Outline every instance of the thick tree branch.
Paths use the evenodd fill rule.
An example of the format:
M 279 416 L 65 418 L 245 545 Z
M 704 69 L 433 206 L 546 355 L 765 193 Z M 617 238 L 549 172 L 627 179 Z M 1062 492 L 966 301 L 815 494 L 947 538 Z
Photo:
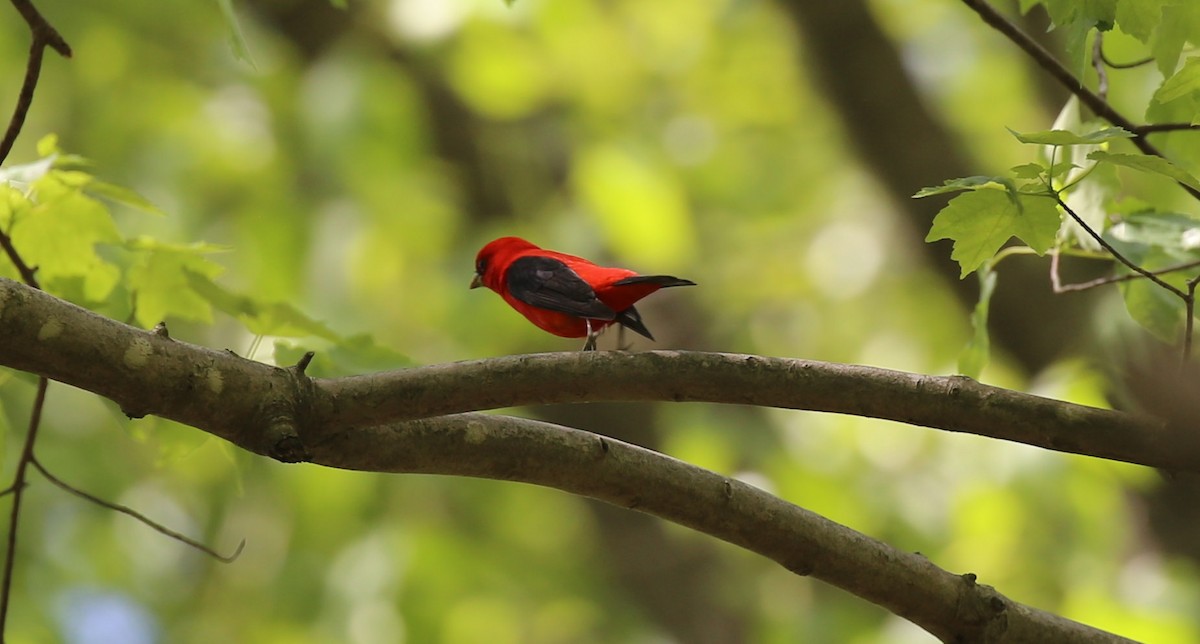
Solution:
M 1015 432 L 1072 445 L 1089 442 L 1071 433 L 1096 437 L 1110 449 L 1148 450 L 1147 435 L 1162 438 L 1163 426 L 1155 421 L 985 387 L 964 379 L 927 377 L 844 365 L 718 354 L 600 352 L 520 356 L 332 380 L 308 380 L 299 368 L 279 369 L 120 324 L 8 279 L 0 281 L 0 364 L 59 379 L 113 399 L 135 415 L 154 413 L 199 427 L 250 450 L 286 460 L 303 460 L 346 469 L 474 476 L 547 485 L 665 518 L 763 554 L 797 573 L 817 577 L 894 611 L 947 641 L 978 641 L 1000 632 L 1019 642 L 1121 641 L 1114 636 L 1008 600 L 990 588 L 939 569 L 923 557 L 898 550 L 749 486 L 656 453 L 593 434 L 533 421 L 478 413 L 417 419 L 459 408 L 535 402 L 624 399 L 710 400 L 892 416 L 910 423 L 927 420 L 955 429 L 1020 426 Z M 399 424 L 375 422 L 387 418 L 412 418 Z M 991 418 L 976 428 L 975 415 Z
M 1200 471 L 1200 434 L 1150 418 L 1082 406 L 984 385 L 963 377 L 935 377 L 867 367 L 780 358 L 689 352 L 619 352 L 535 354 L 432 366 L 331 380 L 310 380 L 294 369 L 281 369 L 171 339 L 110 320 L 10 280 L 0 278 L 0 364 L 59 380 L 115 400 L 131 417 L 154 414 L 198 427 L 257 453 L 284 460 L 304 460 L 311 445 L 337 433 L 388 422 L 518 405 L 572 402 L 661 400 L 733 403 L 852 414 L 1004 439 L 1056 450 L 1176 470 Z
M 330 434 L 312 449 L 312 462 L 341 468 L 391 472 L 441 474 L 517 481 L 552 487 L 654 515 L 716 537 L 768 557 L 797 574 L 812 576 L 854 593 L 916 623 L 944 641 L 1081 642 L 1129 641 L 1009 600 L 990 587 L 976 584 L 973 575 L 956 575 L 940 569 L 922 555 L 901 551 L 751 486 L 652 451 L 598 435 L 531 420 L 481 414 L 463 414 Z

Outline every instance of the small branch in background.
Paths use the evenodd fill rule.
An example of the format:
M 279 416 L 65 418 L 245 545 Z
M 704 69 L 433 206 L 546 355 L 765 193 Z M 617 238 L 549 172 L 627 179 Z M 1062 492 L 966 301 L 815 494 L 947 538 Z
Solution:
M 17 533 L 28 468 L 33 459 L 33 448 L 42 415 L 49 379 L 41 377 L 38 382 L 38 387 L 31 414 L 28 430 L 11 488 L 13 495 L 12 507 L 10 513 L 9 526 L 2 581 L 0 587 L 0 637 L 4 633 L 12 595 L 11 590 L 16 553 Z
M 1188 123 L 1181 123 L 1161 123 L 1141 125 L 1136 127 L 1132 131 L 1140 136 L 1152 133 L 1176 131 L 1189 130 L 1200 130 L 1200 124 Z
M 24 123 L 40 74 L 45 46 L 49 46 L 65 57 L 71 57 L 71 49 L 62 37 L 44 18 L 28 0 L 12 0 L 13 5 L 29 25 L 32 37 L 24 81 L 20 90 L 15 108 L 4 136 L 0 141 L 0 165 L 6 160 Z
M 1127 63 L 1117 63 L 1108 58 L 1103 51 L 1102 47 L 1097 46 L 1098 57 L 1103 64 L 1110 68 L 1119 70 L 1130 69 L 1146 65 L 1154 62 L 1155 58 L 1150 56 Z
M 63 490 L 102 507 L 130 516 L 154 530 L 170 538 L 204 553 L 224 563 L 230 563 L 238 558 L 245 545 L 245 540 L 241 541 L 233 553 L 229 555 L 223 555 L 217 552 L 212 548 L 150 519 L 144 515 L 126 506 L 104 500 L 63 481 L 51 473 L 36 458 L 32 458 L 31 463 L 46 479 Z
M 35 39 L 41 41 L 64 57 L 69 58 L 73 55 L 70 47 L 59 33 L 37 10 L 29 0 L 11 0 L 12 4 L 22 16 L 28 25 Z
M 16 105 L 3 139 L 0 139 L 0 163 L 4 162 L 7 158 L 23 125 L 33 98 L 33 94 L 39 79 L 45 44 L 35 36 L 31 44 L 24 82 L 19 92 Z
M 1119 252 L 1113 246 L 1094 230 L 1076 213 L 1064 202 L 1056 191 L 1053 195 L 1059 206 L 1095 241 L 1118 261 L 1141 276 L 1146 278 L 1187 302 L 1189 298 L 1183 291 L 1159 278 L 1154 272 L 1145 269 L 1135 264 Z
M 14 265 L 22 279 L 29 286 L 40 289 L 40 285 L 36 277 L 36 268 L 32 268 L 26 264 L 12 243 L 11 238 L 4 232 L 0 230 L 0 245 L 9 259 Z
M 1157 275 L 1181 269 L 1180 265 L 1157 271 L 1150 271 L 1135 264 L 1121 254 L 1086 223 L 1055 192 L 1054 197 L 1061 208 L 1099 244 L 1117 260 L 1138 275 L 1122 277 L 1126 279 L 1133 279 L 1137 277 L 1144 277 L 1183 300 L 1186 309 L 1185 332 L 1182 359 L 1185 364 L 1190 359 L 1192 347 L 1193 323 L 1196 287 L 1200 280 L 1200 275 L 1187 282 L 1187 293 L 1161 279 Z M 1052 282 L 1056 282 L 1056 260 L 1055 256 L 1052 260 Z M 1125 281 L 1122 279 L 1113 279 L 1110 281 Z M 1055 284 L 1056 291 L 1062 285 Z M 1182 267 L 1194 266 L 1195 262 Z M 1081 287 L 1070 290 L 1083 290 Z
M 1138 273 L 1110 276 L 1073 284 L 1061 284 L 1058 278 L 1057 271 L 1058 255 L 1054 254 L 1051 259 L 1052 272 L 1051 277 L 1054 292 L 1058 294 L 1088 290 L 1100 286 L 1145 278 L 1145 276 Z M 1200 260 L 1197 260 L 1155 270 L 1148 272 L 1154 275 L 1163 275 L 1200 266 Z
M 1183 362 L 1182 366 L 1187 364 L 1191 357 L 1192 351 L 1195 309 L 1195 292 L 1200 281 L 1200 275 L 1199 275 L 1188 280 L 1187 285 L 1188 293 L 1188 297 L 1185 301 L 1186 311 Z
M 1098 78 L 1097 89 L 1097 95 L 1102 99 L 1107 100 L 1108 84 L 1107 72 L 1105 65 L 1103 51 L 1103 32 L 1097 32 L 1094 39 L 1092 53 L 1092 64 Z

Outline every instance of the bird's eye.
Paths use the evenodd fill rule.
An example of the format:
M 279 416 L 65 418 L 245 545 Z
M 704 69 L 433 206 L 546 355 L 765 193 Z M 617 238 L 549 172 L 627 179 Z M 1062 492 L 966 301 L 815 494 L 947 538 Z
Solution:
M 476 273 L 481 275 L 486 272 L 487 264 L 487 259 L 478 259 L 476 265 Z

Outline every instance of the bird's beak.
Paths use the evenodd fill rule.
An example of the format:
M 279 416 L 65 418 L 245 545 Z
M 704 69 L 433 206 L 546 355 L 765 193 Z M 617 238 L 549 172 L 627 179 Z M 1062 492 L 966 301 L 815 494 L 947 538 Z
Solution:
M 469 288 L 474 289 L 483 286 L 481 274 L 476 273 L 473 278 L 470 284 Z

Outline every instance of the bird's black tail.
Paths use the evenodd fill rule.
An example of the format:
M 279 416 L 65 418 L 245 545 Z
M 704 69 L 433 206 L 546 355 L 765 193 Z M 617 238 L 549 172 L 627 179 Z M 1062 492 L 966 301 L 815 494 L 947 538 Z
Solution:
M 625 278 L 613 283 L 613 286 L 621 286 L 641 284 L 652 284 L 662 288 L 695 285 L 694 281 L 665 275 L 637 275 Z M 614 321 L 651 340 L 655 339 L 643 322 L 640 313 L 632 306 L 623 311 L 619 312 Z
M 620 286 L 645 283 L 654 284 L 662 288 L 681 286 L 696 285 L 694 281 L 665 275 L 637 275 L 625 278 L 613 283 L 613 286 Z
M 632 306 L 617 314 L 615 321 L 619 324 L 651 340 L 655 339 L 642 321 L 640 313 Z

